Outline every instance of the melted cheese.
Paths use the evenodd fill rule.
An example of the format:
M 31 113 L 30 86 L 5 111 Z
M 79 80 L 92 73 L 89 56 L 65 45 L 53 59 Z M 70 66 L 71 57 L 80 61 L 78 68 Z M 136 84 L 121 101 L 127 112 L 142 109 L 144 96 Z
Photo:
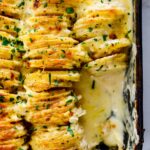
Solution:
M 77 91 L 82 94 L 83 98 L 82 101 L 82 105 L 85 110 L 86 110 L 86 114 L 82 119 L 82 124 L 85 130 L 85 139 L 86 139 L 89 146 L 89 148 L 93 148 L 101 142 L 103 142 L 108 145 L 113 146 L 117 146 L 115 145 L 122 146 L 123 144 L 123 122 L 122 122 L 124 115 L 125 107 L 122 94 L 123 90 L 124 70 L 114 71 L 116 72 L 106 73 L 101 76 L 97 76 L 91 75 L 86 71 L 83 71 L 81 75 L 81 81 L 75 85 Z M 92 86 L 94 80 L 95 82 L 95 86 L 93 89 Z M 110 124 L 114 125 L 114 129 L 110 127 Z M 109 121 L 111 122 L 107 122 L 107 120 Z

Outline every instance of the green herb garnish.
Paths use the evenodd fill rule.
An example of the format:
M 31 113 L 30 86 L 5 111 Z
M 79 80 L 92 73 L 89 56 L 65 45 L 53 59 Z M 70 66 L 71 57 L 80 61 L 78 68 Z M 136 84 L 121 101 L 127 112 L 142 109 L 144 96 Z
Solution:
M 74 133 L 70 126 L 67 127 L 67 132 L 69 132 L 72 137 L 74 137 Z
M 15 26 L 14 29 L 14 31 L 18 32 L 16 33 L 20 32 L 21 29 Z
M 4 102 L 4 96 L 0 96 L 0 102 Z
M 45 3 L 44 6 L 45 9 L 48 5 L 48 3 Z
M 68 7 L 67 9 L 66 7 L 66 11 L 69 15 L 70 14 L 74 13 L 74 9 L 72 7 Z
M 2 40 L 2 45 L 7 46 L 9 43 L 10 45 L 10 42 L 7 38 L 3 37 Z
M 94 80 L 93 79 L 91 88 L 94 89 L 95 89 L 95 85 L 96 81 Z
M 51 73 L 48 74 L 49 83 L 51 84 Z
M 47 104 L 46 107 L 46 109 L 49 109 L 50 105 L 51 104 Z
M 25 1 L 24 0 L 18 5 L 18 9 L 19 8 L 25 5 Z
M 59 81 L 58 80 L 54 80 L 55 87 L 56 86 L 60 85 L 59 84 Z
M 89 32 L 92 32 L 93 30 L 92 26 L 91 28 L 90 26 L 88 29 Z
M 106 41 L 107 39 L 107 35 L 103 35 L 103 41 Z
M 33 95 L 32 94 L 28 94 L 29 97 L 33 97 Z
M 41 126 L 46 129 L 48 127 L 45 125 Z
M 22 74 L 23 73 L 20 73 L 19 77 L 19 81 L 21 82 L 22 85 L 24 82 L 24 78 Z
M 132 31 L 133 30 L 129 30 L 125 35 L 126 38 L 129 38 L 129 35 Z
M 66 101 L 66 105 L 67 105 L 71 104 L 73 100 L 71 99 L 70 99 Z
M 39 106 L 37 104 L 35 107 L 36 110 L 39 110 Z
M 10 98 L 9 101 L 12 102 L 14 101 L 14 98 Z

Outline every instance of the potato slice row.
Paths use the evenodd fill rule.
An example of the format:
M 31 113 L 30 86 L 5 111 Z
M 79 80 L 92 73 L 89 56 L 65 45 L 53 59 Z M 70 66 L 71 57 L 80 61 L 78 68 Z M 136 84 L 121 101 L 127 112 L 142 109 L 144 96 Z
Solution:
M 82 139 L 83 130 L 80 126 L 76 125 L 70 125 L 72 126 L 54 127 L 49 129 L 49 128 L 46 129 L 42 131 L 36 130 L 38 131 L 35 131 L 31 139 L 30 144 L 31 145 L 33 149 L 43 150 L 43 149 L 47 150 L 51 149 L 55 149 L 59 147 L 60 150 L 69 149 L 74 150 L 76 149 L 81 150 L 86 148 L 86 146 L 87 145 L 83 144 Z
M 0 74 L 0 82 L 1 88 L 3 88 L 7 90 L 13 91 L 20 86 L 20 85 L 22 81 L 22 77 L 19 71 L 22 65 L 22 62 L 20 61 L 22 53 L 23 52 L 24 54 L 23 46 L 21 42 L 13 37 L 13 36 L 8 33 L 4 32 L 5 31 L 0 31 L 0 69 L 1 67 Z
M 24 100 L 17 94 L 13 94 L 6 90 L 0 90 L 0 149 L 12 149 L 16 150 L 20 148 L 24 149 L 22 150 L 27 150 L 28 146 L 24 142 L 26 138 L 27 132 L 24 126 L 21 121 L 22 121 L 23 109 L 24 109 L 26 104 L 26 100 Z
M 31 14 L 26 14 L 28 17 L 20 33 L 20 39 L 23 41 L 26 52 L 23 57 L 24 61 L 24 67 L 26 71 L 22 73 L 25 75 L 25 79 L 23 85 L 26 91 L 26 92 L 21 94 L 23 98 L 27 99 L 27 102 L 24 114 L 25 114 L 25 120 L 31 123 L 32 125 L 30 129 L 32 133 L 30 142 L 29 143 L 33 150 L 40 149 L 55 149 L 59 147 L 60 150 L 66 149 L 70 149 L 74 148 L 79 149 L 81 148 L 82 130 L 78 125 L 78 121 L 81 116 L 85 113 L 77 104 L 77 103 L 81 96 L 76 96 L 72 88 L 74 82 L 78 82 L 80 80 L 80 76 L 79 71 L 75 71 L 81 68 L 81 65 L 86 62 L 90 62 L 91 59 L 86 51 L 82 50 L 82 47 L 78 46 L 77 47 L 78 41 L 72 38 L 71 28 L 70 28 L 76 16 L 73 6 L 70 2 L 65 0 L 64 3 L 68 3 L 68 5 L 60 4 L 56 1 L 33 1 L 31 0 L 28 5 L 32 12 Z M 39 139 L 36 139 L 37 134 L 43 144 L 39 143 L 39 147 L 37 144 Z M 45 140 L 44 136 L 48 136 L 48 140 Z M 60 131 L 56 130 L 59 125 Z
M 17 93 L 18 93 L 18 89 L 21 89 L 23 80 L 22 76 L 20 72 L 20 69 L 22 66 L 21 58 L 23 53 L 25 52 L 23 48 L 23 43 L 17 38 L 16 37 L 20 31 L 19 25 L 20 11 L 19 5 L 22 1 L 14 1 L 4 0 L 0 2 L 0 149 L 15 150 L 27 150 L 28 146 L 25 142 L 27 134 L 27 130 L 25 128 L 23 122 L 22 124 L 23 108 L 24 110 L 26 104 L 26 100 L 21 98 Z
M 74 25 L 73 30 L 74 33 L 76 38 L 83 41 L 84 40 L 92 38 L 98 36 L 110 36 L 114 38 L 123 38 L 125 37 L 127 32 L 128 32 L 127 28 L 124 24 L 127 22 L 126 13 L 127 13 L 125 9 L 124 11 L 124 8 L 115 7 L 109 8 L 108 6 L 108 9 L 96 8 L 98 9 L 84 9 L 86 10 L 82 13 L 85 14 L 77 20 Z
M 41 127 L 45 125 L 46 127 L 46 128 L 54 126 L 57 126 L 68 125 L 69 123 L 73 123 L 71 119 L 73 117 L 78 113 L 73 111 L 78 100 L 77 95 L 76 97 L 72 90 L 57 90 L 55 91 L 36 93 L 36 96 L 41 96 L 40 98 L 36 98 L 33 96 L 35 95 L 30 92 L 29 93 L 27 96 L 28 97 L 26 119 L 29 123 L 30 122 L 36 127 L 40 126 Z M 45 94 L 50 96 L 43 100 Z M 51 96 L 51 93 L 53 93 L 53 96 Z M 78 118 L 80 115 L 81 114 L 78 114 Z

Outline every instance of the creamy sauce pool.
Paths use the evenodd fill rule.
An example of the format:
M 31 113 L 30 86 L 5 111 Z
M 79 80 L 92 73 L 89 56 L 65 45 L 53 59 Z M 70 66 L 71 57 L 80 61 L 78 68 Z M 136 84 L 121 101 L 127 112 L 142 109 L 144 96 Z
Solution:
M 85 138 L 88 144 L 89 148 L 89 149 L 93 148 L 101 142 L 103 142 L 108 145 L 110 146 L 114 146 L 118 145 L 119 146 L 123 145 L 123 127 L 122 120 L 124 116 L 125 107 L 122 94 L 123 92 L 124 70 L 119 70 L 121 71 L 115 71 L 110 73 L 106 73 L 102 75 L 98 76 L 91 75 L 86 71 L 82 71 L 81 76 L 81 81 L 75 85 L 76 91 L 82 95 L 82 99 L 81 103 L 83 107 L 86 111 L 86 113 L 81 120 L 81 124 L 82 124 L 85 131 Z M 110 118 L 113 124 L 116 126 L 112 128 L 108 128 L 109 124 L 105 122 L 109 122 Z M 95 82 L 95 85 L 93 85 L 93 82 Z

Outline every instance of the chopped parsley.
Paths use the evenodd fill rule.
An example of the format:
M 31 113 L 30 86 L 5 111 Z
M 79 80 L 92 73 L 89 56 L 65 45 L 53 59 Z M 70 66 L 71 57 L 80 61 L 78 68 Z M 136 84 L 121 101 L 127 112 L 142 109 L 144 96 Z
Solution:
M 95 85 L 96 81 L 94 80 L 93 79 L 91 88 L 94 89 L 95 89 Z
M 63 3 L 64 1 L 65 0 L 60 0 L 60 3 Z
M 58 86 L 59 82 L 58 80 L 54 80 L 54 85 L 57 86 Z
M 16 51 L 14 47 L 12 50 L 11 48 L 11 53 L 13 53 L 13 55 Z
M 16 50 L 21 53 L 25 53 L 26 51 L 27 50 L 19 49 L 17 48 Z
M 18 79 L 21 83 L 22 85 L 24 82 L 24 78 L 22 74 L 21 72 Z
M 14 101 L 14 98 L 10 98 L 9 101 L 12 102 Z
M 43 7 L 44 6 L 45 9 L 48 5 L 48 3 L 44 3 Z
M 18 130 L 16 126 L 12 127 L 16 130 Z
M 81 42 L 82 45 L 87 44 L 85 42 Z
M 7 25 L 4 26 L 6 27 L 4 28 L 9 29 L 9 26 Z
M 108 121 L 109 119 L 116 116 L 115 112 L 112 110 L 111 110 L 110 114 L 107 118 Z
M 96 42 L 98 41 L 96 38 L 92 39 Z
M 96 70 L 96 71 L 100 71 L 104 66 L 102 65 L 97 69 Z
M 66 101 L 66 105 L 67 105 L 71 104 L 73 100 L 71 99 L 70 99 Z
M 16 103 L 15 101 L 16 104 L 21 103 L 26 103 L 28 102 L 24 99 L 23 99 L 19 96 L 16 97 Z
M 46 107 L 46 109 L 49 109 L 50 105 L 51 104 L 47 104 Z
M 129 38 L 129 34 L 133 31 L 129 30 L 125 35 L 126 38 Z
M 41 126 L 46 129 L 47 128 L 49 128 L 45 125 Z
M 24 150 L 21 148 L 17 149 L 20 150 Z
M 91 28 L 90 26 L 88 29 L 89 32 L 92 32 L 93 30 L 92 26 Z
M 60 50 L 64 53 L 65 53 L 65 50 Z
M 28 94 L 29 97 L 33 97 L 33 95 L 32 94 Z
M 74 133 L 70 126 L 67 127 L 67 132 L 69 132 L 72 137 L 74 137 Z
M 36 110 L 39 110 L 39 106 L 37 104 L 35 107 Z
M 49 83 L 51 84 L 51 73 L 48 74 Z
M 61 58 L 65 58 L 65 54 L 61 54 Z
M 68 7 L 67 9 L 66 7 L 66 11 L 69 15 L 70 14 L 74 13 L 74 9 L 72 7 Z
M 31 38 L 29 39 L 32 44 L 33 40 L 33 39 Z
M 29 130 L 32 132 L 38 130 L 32 126 L 32 128 L 31 126 Z
M 107 25 L 111 28 L 113 26 L 110 24 Z
M 24 0 L 18 5 L 18 9 L 19 8 L 25 5 L 25 1 Z
M 63 16 L 62 15 L 57 17 L 60 19 L 63 19 Z
M 4 96 L 0 96 L 0 102 L 4 102 Z
M 18 32 L 16 33 L 20 32 L 21 29 L 15 26 L 14 29 L 14 31 Z
M 103 41 L 106 41 L 107 39 L 107 35 L 103 35 Z
M 10 41 L 5 37 L 3 37 L 2 40 L 2 45 L 6 46 L 10 44 Z
M 78 99 L 77 95 L 73 92 L 71 92 L 71 96 L 73 96 L 74 97 L 76 102 L 78 101 Z

